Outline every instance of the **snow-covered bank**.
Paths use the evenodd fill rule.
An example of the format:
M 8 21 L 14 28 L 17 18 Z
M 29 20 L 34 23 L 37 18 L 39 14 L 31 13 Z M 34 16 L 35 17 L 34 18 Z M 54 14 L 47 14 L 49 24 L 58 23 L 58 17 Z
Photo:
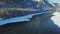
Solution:
M 56 15 L 51 18 L 56 25 L 58 25 L 59 28 L 60 26 L 60 13 L 59 12 L 56 12 L 52 14 L 54 15 Z
M 60 15 L 60 12 L 56 12 L 54 13 L 52 14 L 54 15 Z
M 0 25 L 1 25 L 14 22 L 26 21 L 27 21 L 31 20 L 29 19 L 36 15 L 48 13 L 46 12 L 42 12 L 40 13 L 30 14 L 25 16 L 19 17 L 11 18 L 3 20 L 2 18 L 0 21 Z

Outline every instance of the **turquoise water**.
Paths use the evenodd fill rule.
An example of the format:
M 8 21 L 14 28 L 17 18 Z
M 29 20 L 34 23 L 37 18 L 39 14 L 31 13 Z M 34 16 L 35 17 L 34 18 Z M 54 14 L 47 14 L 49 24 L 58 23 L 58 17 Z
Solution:
M 1 19 L 0 21 L 0 25 L 1 25 L 14 22 L 26 21 L 27 21 L 31 20 L 29 19 L 36 15 L 47 13 L 48 12 L 41 12 L 43 13 L 38 13 L 26 15 L 27 16 L 18 17 L 6 19 L 5 20 Z

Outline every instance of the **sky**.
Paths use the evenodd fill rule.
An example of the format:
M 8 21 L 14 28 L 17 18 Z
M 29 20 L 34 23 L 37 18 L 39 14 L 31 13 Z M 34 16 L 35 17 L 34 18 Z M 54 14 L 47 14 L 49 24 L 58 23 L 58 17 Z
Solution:
M 55 3 L 60 2 L 60 0 L 48 0 L 51 1 Z

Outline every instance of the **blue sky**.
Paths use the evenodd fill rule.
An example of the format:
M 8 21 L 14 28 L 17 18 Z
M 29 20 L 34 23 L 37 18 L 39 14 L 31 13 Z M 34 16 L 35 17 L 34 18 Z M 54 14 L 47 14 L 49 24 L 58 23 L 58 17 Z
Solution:
M 49 0 L 47 1 L 51 1 L 55 3 L 60 2 L 59 0 Z

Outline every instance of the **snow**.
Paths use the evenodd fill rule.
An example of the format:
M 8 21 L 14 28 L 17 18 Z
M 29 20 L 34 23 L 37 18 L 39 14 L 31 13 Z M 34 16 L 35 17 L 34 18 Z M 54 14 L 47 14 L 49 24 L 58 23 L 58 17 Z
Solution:
M 60 14 L 58 15 L 54 13 L 53 15 L 56 15 L 51 18 L 55 24 L 59 27 L 60 27 Z
M 17 22 L 25 21 L 29 21 L 30 19 L 31 18 L 36 15 L 48 13 L 46 12 L 42 12 L 40 13 L 36 13 L 27 15 L 20 17 L 11 18 L 3 20 L 4 19 L 0 19 L 0 25 L 3 25 L 8 23 Z
M 55 7 L 55 5 L 51 2 L 47 0 L 44 0 L 45 4 L 46 4 L 52 7 Z

